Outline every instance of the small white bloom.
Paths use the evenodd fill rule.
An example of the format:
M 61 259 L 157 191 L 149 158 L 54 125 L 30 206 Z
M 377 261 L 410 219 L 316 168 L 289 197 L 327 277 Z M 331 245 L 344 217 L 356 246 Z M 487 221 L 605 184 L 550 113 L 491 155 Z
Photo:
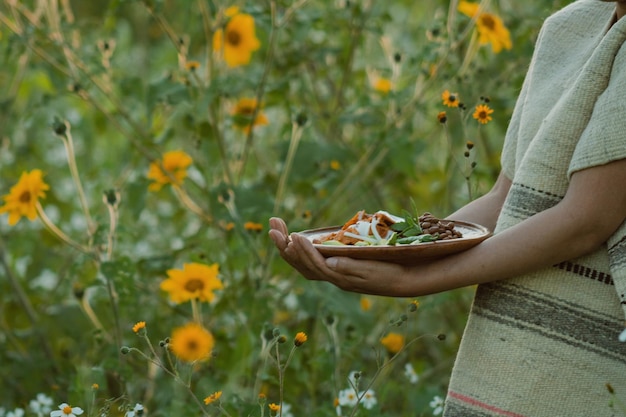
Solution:
M 369 390 L 359 393 L 359 398 L 361 398 L 361 402 L 364 408 L 371 410 L 377 403 L 377 401 L 374 390 L 369 389 Z
M 356 391 L 352 388 L 348 388 L 339 392 L 338 398 L 340 407 L 341 406 L 355 406 L 357 403 L 358 399 Z
M 125 417 L 129 417 L 142 416 L 143 414 L 144 408 L 142 404 L 136 403 L 136 404 L 133 409 L 128 411 L 125 413 Z
M 435 396 L 431 402 L 429 404 L 430 406 L 433 410 L 433 415 L 436 416 L 442 413 L 443 411 L 444 403 L 443 399 L 439 396 Z
M 25 413 L 24 409 L 20 408 L 13 409 L 15 410 L 6 413 L 5 417 L 23 417 Z
M 626 342 L 626 327 L 621 333 L 618 338 L 620 342 Z
M 38 393 L 35 399 L 34 399 L 29 402 L 29 407 L 31 411 L 37 415 L 37 417 L 42 417 L 45 415 L 49 414 L 52 409 L 53 399 L 49 397 L 42 393 Z
M 59 410 L 55 410 L 50 413 L 50 417 L 75 417 L 79 415 L 83 414 L 84 411 L 79 407 L 70 407 L 67 403 L 63 403 L 58 406 Z
M 406 363 L 404 369 L 404 374 L 409 380 L 411 384 L 416 384 L 419 380 L 419 376 L 415 371 L 411 363 Z
M 292 413 L 291 412 L 291 405 L 283 402 L 281 406 L 281 409 L 282 417 L 294 417 Z

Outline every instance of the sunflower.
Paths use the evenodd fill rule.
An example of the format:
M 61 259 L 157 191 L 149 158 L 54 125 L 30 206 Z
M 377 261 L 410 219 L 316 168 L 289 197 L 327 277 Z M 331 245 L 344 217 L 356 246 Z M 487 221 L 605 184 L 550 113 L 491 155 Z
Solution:
M 510 37 L 510 33 L 503 23 L 500 17 L 491 13 L 481 11 L 479 4 L 465 1 L 461 1 L 458 6 L 458 10 L 471 18 L 476 18 L 476 24 L 479 37 L 479 44 L 484 45 L 490 43 L 494 53 L 500 53 L 503 48 L 508 50 L 512 48 L 512 43 Z
M 159 191 L 163 185 L 169 184 L 180 185 L 187 175 L 187 167 L 193 162 L 191 157 L 183 151 L 177 150 L 164 153 L 160 164 L 156 162 L 150 164 L 149 170 L 147 176 L 149 179 L 153 179 L 155 182 L 149 185 L 149 191 Z M 167 173 L 166 175 L 161 168 L 161 164 Z
M 382 345 L 386 348 L 389 353 L 394 354 L 400 351 L 404 347 L 405 343 L 405 337 L 401 334 L 390 332 L 384 337 L 380 341 Z
M 12 226 L 18 223 L 22 217 L 26 217 L 31 221 L 37 219 L 37 206 L 39 198 L 45 198 L 45 191 L 49 189 L 49 186 L 43 182 L 43 172 L 37 168 L 29 172 L 23 172 L 18 182 L 11 188 L 9 193 L 3 197 L 5 204 L 0 207 L 0 214 L 5 213 L 9 213 L 8 224 Z
M 448 90 L 445 90 L 442 94 L 442 96 L 443 104 L 447 106 L 448 107 L 458 107 L 460 102 L 459 95 L 456 93 L 452 93 Z
M 234 125 L 248 133 L 253 126 L 267 125 L 269 122 L 264 113 L 256 110 L 258 105 L 256 98 L 240 98 L 230 113 L 234 116 Z M 256 111 L 256 116 L 253 121 L 252 119 Z
M 260 48 L 260 42 L 255 33 L 255 22 L 253 16 L 243 13 L 239 13 L 235 12 L 230 18 L 224 30 L 220 29 L 216 31 L 213 37 L 213 47 L 214 51 L 219 52 L 223 50 L 224 59 L 229 67 L 235 67 L 243 65 L 247 65 L 250 61 L 252 53 Z
M 486 124 L 492 120 L 491 114 L 495 111 L 485 104 L 477 105 L 473 114 L 473 118 L 477 120 L 480 124 Z
M 215 298 L 214 290 L 223 288 L 222 282 L 218 279 L 219 265 L 213 264 L 209 266 L 197 263 L 184 264 L 182 270 L 175 269 L 171 269 L 167 271 L 168 278 L 161 283 L 160 288 L 169 293 L 170 300 L 175 303 L 182 303 L 194 299 L 204 302 L 212 302 Z
M 181 360 L 187 362 L 193 362 L 208 359 L 214 346 L 214 339 L 211 333 L 199 324 L 192 322 L 180 327 L 174 329 L 171 338 L 170 347 L 175 356 Z

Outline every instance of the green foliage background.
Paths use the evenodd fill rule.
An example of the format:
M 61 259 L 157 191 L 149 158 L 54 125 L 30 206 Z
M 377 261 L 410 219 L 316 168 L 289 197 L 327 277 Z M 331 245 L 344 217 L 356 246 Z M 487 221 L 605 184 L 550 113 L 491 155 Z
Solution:
M 187 305 L 172 305 L 158 287 L 168 268 L 180 268 L 184 262 L 218 263 L 225 287 L 214 304 L 202 307 L 206 326 L 216 337 L 215 358 L 192 369 L 180 367 L 199 399 L 221 389 L 224 408 L 234 415 L 260 415 L 257 396 L 262 389 L 271 403 L 279 401 L 277 372 L 261 353 L 274 327 L 290 339 L 300 330 L 309 336 L 285 372 L 284 398 L 296 415 L 334 416 L 333 401 L 351 370 L 361 370 L 366 381 L 390 359 L 378 340 L 405 311 L 409 301 L 370 296 L 371 310 L 360 309 L 361 295 L 345 293 L 327 284 L 306 282 L 275 255 L 266 233 L 269 216 L 281 216 L 293 231 L 342 223 L 358 210 L 399 212 L 414 200 L 419 210 L 444 216 L 487 190 L 496 178 L 503 136 L 543 18 L 569 1 L 524 2 L 504 0 L 482 3 L 501 17 L 512 35 L 513 49 L 494 55 L 488 46 L 471 49 L 471 19 L 455 12 L 456 1 L 218 1 L 45 1 L 4 1 L 0 7 L 0 192 L 4 196 L 25 170 L 42 169 L 51 188 L 42 204 L 47 214 L 68 235 L 98 252 L 96 257 L 81 253 L 51 235 L 39 222 L 0 223 L 0 406 L 24 407 L 39 391 L 88 410 L 92 416 L 110 400 L 113 416 L 123 404 L 143 403 L 151 416 L 199 413 L 186 390 L 139 356 L 118 353 L 124 344 L 148 352 L 145 343 L 130 330 L 136 321 L 146 320 L 149 338 L 156 344 L 192 316 Z M 419 338 L 386 367 L 373 385 L 379 402 L 372 416 L 430 415 L 429 401 L 436 395 L 443 396 L 471 299 L 472 288 L 422 298 L 420 308 L 394 331 Z M 261 45 L 249 65 L 228 69 L 212 53 L 210 35 L 219 27 L 224 9 L 234 4 L 254 17 Z M 204 213 L 202 218 L 181 203 L 170 187 L 149 193 L 146 175 L 150 163 L 172 148 L 184 150 L 195 160 L 183 187 Z M 52 130 L 66 119 L 71 126 L 79 173 L 96 228 L 90 236 L 61 140 Z M 239 97 L 260 97 L 269 125 L 256 127 L 249 136 L 234 128 L 229 109 Z M 467 114 L 444 108 L 440 96 L 445 89 L 457 92 L 469 110 L 486 95 L 495 120 L 480 127 Z M 109 189 L 120 193 L 112 257 L 104 256 L 111 219 L 102 194 Z M 375 73 L 394 80 L 394 90 L 384 95 L 372 89 L 370 76 Z M 471 157 L 477 166 L 469 175 L 463 154 L 466 139 L 476 144 Z M 402 371 L 408 361 L 422 376 L 417 384 L 409 384 Z M 94 327 L 84 309 L 91 307 L 111 339 Z M 436 114 L 447 109 L 449 141 Z M 262 233 L 246 230 L 245 221 L 264 225 Z M 197 60 L 201 66 L 192 73 L 181 63 Z M 109 64 L 103 64 L 104 41 L 112 51 Z

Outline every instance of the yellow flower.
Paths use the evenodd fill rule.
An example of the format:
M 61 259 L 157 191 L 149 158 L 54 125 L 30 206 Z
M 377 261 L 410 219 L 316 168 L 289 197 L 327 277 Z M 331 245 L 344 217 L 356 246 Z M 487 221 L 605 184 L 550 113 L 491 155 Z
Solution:
M 329 165 L 331 169 L 337 171 L 341 168 L 341 164 L 339 161 L 335 160 L 331 160 Z
M 197 70 L 200 66 L 200 63 L 197 61 L 192 61 L 194 60 L 186 62 L 185 67 L 188 71 L 193 71 Z
M 216 31 L 213 37 L 213 50 L 219 52 L 223 50 L 224 59 L 229 67 L 236 67 L 242 65 L 247 65 L 250 61 L 252 53 L 260 48 L 260 42 L 255 33 L 255 25 L 254 18 L 250 15 L 242 13 L 236 13 L 229 20 L 224 30 L 220 29 Z
M 9 213 L 8 224 L 12 226 L 18 223 L 22 217 L 26 217 L 31 221 L 37 219 L 37 204 L 39 198 L 45 198 L 45 191 L 49 189 L 49 186 L 43 182 L 43 172 L 37 168 L 29 172 L 23 172 L 20 177 L 18 183 L 11 188 L 9 193 L 3 197 L 5 204 L 0 207 L 0 214 Z
M 307 335 L 303 332 L 298 332 L 295 337 L 294 340 L 294 344 L 297 348 L 298 347 L 304 344 L 308 339 Z
M 485 124 L 492 120 L 492 117 L 490 116 L 494 111 L 488 105 L 484 104 L 481 104 L 476 106 L 475 111 L 473 114 L 473 118 L 477 120 L 480 124 Z
M 384 337 L 380 340 L 382 345 L 386 348 L 388 352 L 394 354 L 400 351 L 404 347 L 405 341 L 405 337 L 400 334 L 391 332 Z
M 259 232 L 263 230 L 263 225 L 259 223 L 251 222 L 250 221 L 244 223 L 244 228 L 245 230 Z
M 192 162 L 192 158 L 183 151 L 177 150 L 164 153 L 160 164 L 156 162 L 150 164 L 149 171 L 147 175 L 148 178 L 154 180 L 155 182 L 149 185 L 149 191 L 159 191 L 163 185 L 169 184 L 180 185 L 187 175 L 187 168 Z M 160 165 L 161 164 L 167 173 L 164 173 Z
M 145 321 L 140 321 L 135 324 L 132 329 L 134 331 L 132 332 L 138 333 L 140 330 L 145 329 L 146 325 Z
M 241 98 L 235 105 L 231 112 L 234 117 L 235 126 L 240 128 L 247 134 L 253 126 L 267 125 L 270 122 L 262 111 L 257 111 L 257 101 L 255 98 Z M 252 119 L 256 110 L 256 115 L 253 121 Z
M 461 1 L 458 6 L 458 10 L 471 18 L 476 18 L 476 24 L 479 37 L 479 44 L 484 45 L 490 43 L 494 53 L 500 53 L 503 48 L 508 50 L 512 48 L 512 44 L 509 31 L 504 25 L 500 17 L 491 13 L 483 12 L 480 8 L 479 4 L 465 1 Z
M 208 359 L 214 346 L 214 339 L 211 333 L 200 325 L 193 322 L 174 329 L 171 340 L 170 345 L 172 352 L 181 360 L 187 362 L 193 362 Z
M 214 290 L 223 288 L 222 282 L 218 279 L 219 265 L 213 264 L 209 266 L 197 263 L 184 264 L 182 270 L 176 269 L 171 269 L 167 271 L 168 278 L 163 281 L 160 285 L 161 289 L 169 293 L 170 300 L 175 303 L 180 303 L 195 299 L 204 302 L 212 302 L 215 298 Z
M 360 306 L 363 311 L 369 311 L 371 308 L 372 304 L 371 299 L 363 296 L 360 299 Z
M 456 93 L 452 93 L 448 90 L 445 90 L 442 94 L 442 96 L 443 104 L 449 107 L 458 107 L 460 102 L 459 95 Z
M 392 89 L 393 85 L 390 79 L 379 77 L 374 81 L 373 86 L 373 88 L 377 91 L 383 94 L 387 94 Z
M 218 391 L 214 393 L 205 398 L 204 401 L 205 405 L 208 405 L 215 402 L 219 400 L 222 394 L 222 391 Z
M 268 407 L 269 407 L 270 411 L 274 412 L 278 412 L 280 409 L 281 408 L 280 405 L 274 403 L 270 403 Z
M 443 124 L 447 122 L 447 115 L 445 111 L 442 111 L 438 113 L 437 117 L 439 122 Z

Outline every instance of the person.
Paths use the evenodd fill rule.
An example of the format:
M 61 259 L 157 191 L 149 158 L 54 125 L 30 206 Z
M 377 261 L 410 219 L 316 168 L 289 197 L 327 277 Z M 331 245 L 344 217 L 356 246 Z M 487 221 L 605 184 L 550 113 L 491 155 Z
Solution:
M 467 251 L 411 267 L 392 263 L 336 257 L 324 258 L 307 239 L 296 233 L 290 234 L 283 219 L 271 218 L 269 235 L 284 260 L 309 280 L 327 281 L 346 291 L 397 297 L 415 297 L 478 284 L 469 317 L 453 369 L 446 400 L 444 417 L 498 416 L 533 417 L 613 416 L 611 391 L 626 404 L 626 343 L 620 342 L 626 311 L 626 47 L 626 0 L 577 0 L 550 16 L 542 25 L 530 65 L 505 136 L 499 177 L 490 191 L 452 214 L 448 218 L 482 224 L 495 231 L 492 236 Z

